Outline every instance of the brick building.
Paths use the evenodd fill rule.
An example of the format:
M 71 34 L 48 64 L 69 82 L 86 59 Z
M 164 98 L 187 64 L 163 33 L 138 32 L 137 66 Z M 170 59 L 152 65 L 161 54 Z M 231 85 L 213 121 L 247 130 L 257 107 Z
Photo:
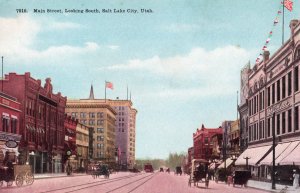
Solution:
M 72 168 L 76 168 L 77 164 L 77 155 L 76 136 L 76 129 L 78 122 L 78 120 L 70 116 L 66 116 L 65 118 L 64 125 L 65 136 L 64 137 L 65 141 L 64 142 L 64 151 L 65 149 L 63 156 L 63 163 L 65 166 L 67 161 L 68 162 L 71 164 Z
M 212 158 L 212 152 L 213 148 L 212 139 L 211 137 L 216 134 L 221 134 L 223 133 L 223 129 L 221 127 L 217 128 L 205 128 L 203 124 L 201 125 L 203 126 L 194 133 L 193 134 L 194 153 L 194 158 L 197 159 L 204 159 L 208 160 Z
M 8 94 L 15 97 L 20 103 L 21 114 L 19 119 L 20 133 L 22 137 L 19 148 L 20 154 L 19 159 L 20 163 L 29 162 L 32 167 L 34 173 L 55 172 L 61 172 L 62 156 L 64 152 L 64 114 L 66 102 L 66 97 L 63 97 L 59 91 L 56 95 L 53 92 L 53 87 L 51 83 L 51 79 L 47 78 L 43 87 L 41 80 L 32 78 L 28 72 L 22 75 L 19 75 L 15 73 L 9 73 L 0 83 L 3 81 L 3 91 Z

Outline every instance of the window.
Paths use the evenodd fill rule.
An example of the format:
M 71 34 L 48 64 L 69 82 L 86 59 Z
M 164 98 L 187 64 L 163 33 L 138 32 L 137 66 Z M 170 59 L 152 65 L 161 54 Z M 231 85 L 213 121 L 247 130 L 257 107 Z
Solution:
M 292 109 L 288 110 L 288 132 L 291 132 L 292 130 L 292 110 L 290 110 Z
M 262 124 L 262 138 L 265 138 L 265 121 L 263 119 Z
M 103 120 L 97 120 L 97 125 L 103 125 Z
M 272 104 L 276 103 L 275 102 L 275 83 L 273 83 L 272 86 Z
M 278 80 L 277 83 L 277 89 L 276 87 L 277 93 L 277 102 L 280 101 L 280 80 Z
M 256 124 L 254 124 L 254 130 L 253 134 L 254 132 L 253 136 L 254 134 L 253 140 L 256 140 L 257 133 L 256 132 L 256 127 L 257 129 Z
M 254 102 L 254 114 L 256 114 L 256 108 L 257 102 L 256 104 L 257 100 L 256 102 L 256 96 L 253 98 Z
M 9 132 L 9 120 L 10 120 L 8 116 L 3 115 L 2 118 L 2 128 L 4 132 Z
M 97 141 L 104 141 L 104 137 L 102 136 L 97 136 Z
M 270 125 L 271 121 L 270 123 L 270 118 L 268 118 L 267 121 L 267 137 L 270 137 Z
M 292 72 L 289 72 L 288 75 L 288 96 L 290 96 L 292 92 Z
M 282 115 L 282 133 L 283 135 L 286 131 L 286 126 L 285 128 L 286 121 L 285 112 L 283 112 Z
M 250 100 L 249 103 L 249 114 L 251 117 L 252 113 L 251 109 L 252 101 L 253 100 Z
M 295 92 L 299 90 L 299 73 L 298 66 L 296 66 L 294 70 L 294 90 Z
M 267 106 L 270 106 L 270 99 L 271 101 L 270 96 L 270 87 L 268 87 L 267 90 Z
M 294 127 L 295 129 L 293 130 L 299 130 L 299 108 L 297 105 L 294 110 Z
M 263 106 L 265 105 L 264 102 L 265 98 L 264 100 L 264 90 L 262 93 L 262 109 L 266 108 Z
M 280 133 L 280 114 L 277 114 L 277 125 L 276 123 L 277 127 L 277 135 L 281 134 Z
M 89 120 L 89 125 L 95 125 L 95 121 L 93 120 Z
M 104 128 L 97 128 L 97 133 L 103 133 L 104 132 Z
M 86 113 L 82 112 L 80 112 L 80 118 L 85 118 L 86 117 Z
M 252 131 L 251 133 L 252 129 L 252 126 L 249 126 L 249 141 L 252 141 L 252 137 L 251 135 Z
M 11 132 L 16 134 L 17 132 L 17 127 L 18 121 L 17 123 L 18 120 L 14 118 L 12 118 L 11 121 Z
M 89 118 L 95 118 L 95 113 L 91 112 L 89 114 Z
M 286 80 L 285 76 L 283 77 L 282 78 L 282 98 L 283 100 L 286 96 L 286 84 L 285 80 Z

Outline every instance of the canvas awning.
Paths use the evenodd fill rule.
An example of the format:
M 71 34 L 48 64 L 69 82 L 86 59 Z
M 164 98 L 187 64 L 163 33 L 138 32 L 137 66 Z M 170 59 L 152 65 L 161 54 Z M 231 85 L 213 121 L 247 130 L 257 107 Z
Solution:
M 286 153 L 286 157 L 282 158 L 282 160 L 279 160 L 278 164 L 279 163 L 281 165 L 298 165 L 299 167 L 300 163 L 300 153 L 299 155 L 300 149 L 300 145 L 299 141 L 295 142 L 292 143 L 295 143 L 295 148 L 291 151 Z
M 275 150 L 275 164 L 277 164 L 278 163 L 276 159 L 286 150 L 291 143 L 292 142 L 287 142 L 289 143 L 283 143 L 276 145 Z M 273 150 L 261 161 L 260 161 L 259 165 L 272 165 L 273 163 Z
M 248 165 L 252 165 L 253 166 L 257 164 L 266 154 L 270 149 L 271 147 L 271 145 L 267 145 L 265 146 L 255 147 L 246 149 L 238 158 L 235 163 L 235 165 L 246 165 L 246 158 L 250 158 L 248 160 Z
M 226 168 L 227 168 L 233 163 L 233 159 L 229 158 L 227 158 L 226 161 Z M 218 167 L 218 169 L 223 168 L 224 168 L 225 164 L 225 162 L 222 162 Z

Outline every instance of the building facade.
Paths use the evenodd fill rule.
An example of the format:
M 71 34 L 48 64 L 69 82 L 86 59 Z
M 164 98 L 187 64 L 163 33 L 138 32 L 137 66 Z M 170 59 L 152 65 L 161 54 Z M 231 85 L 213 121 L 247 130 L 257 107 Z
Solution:
M 66 97 L 63 97 L 59 91 L 56 95 L 53 92 L 53 88 L 50 77 L 46 79 L 44 86 L 42 86 L 41 80 L 36 80 L 30 76 L 28 72 L 23 75 L 19 75 L 15 73 L 8 73 L 3 81 L 3 91 L 8 94 L 15 97 L 20 103 L 21 116 L 19 121 L 20 131 L 22 137 L 19 148 L 20 153 L 19 160 L 21 164 L 28 162 L 33 166 L 32 171 L 35 173 L 54 172 L 58 172 L 61 167 L 62 159 L 61 159 L 64 152 L 64 114 L 66 102 Z
M 79 120 L 79 123 L 86 125 L 89 127 L 93 128 L 93 136 L 90 136 L 91 138 L 93 137 L 93 144 L 92 159 L 105 162 L 114 165 L 116 160 L 115 155 L 115 133 L 116 111 L 109 104 L 106 100 L 98 99 L 94 99 L 71 99 L 67 101 L 66 109 L 66 113 L 71 116 Z
M 78 123 L 76 127 L 76 144 L 77 148 L 78 164 L 76 168 L 87 168 L 89 157 L 88 158 L 89 152 L 89 127 L 80 123 Z
M 231 157 L 235 157 L 239 156 L 240 152 L 240 131 L 239 124 L 240 126 L 239 120 L 236 120 L 231 123 L 230 131 L 228 136 L 228 140 L 230 144 L 230 148 L 227 154 L 227 155 Z
M 63 156 L 64 172 L 66 168 L 66 165 L 69 163 L 72 167 L 73 169 L 77 168 L 78 163 L 77 162 L 78 159 L 77 154 L 77 149 L 76 140 L 77 134 L 76 127 L 77 129 L 78 120 L 73 117 L 69 116 L 65 116 L 64 127 L 65 134 L 64 139 L 65 139 L 64 144 L 64 152 Z
M 17 162 L 18 160 L 17 159 L 19 155 L 18 146 L 19 143 L 21 139 L 19 123 L 21 113 L 20 106 L 21 105 L 15 98 L 4 93 L 0 92 L 0 113 L 1 117 L 0 132 L 0 166 L 4 166 L 4 159 L 8 159 L 13 162 Z M 7 156 L 7 158 L 4 157 Z
M 133 168 L 133 167 L 135 163 L 135 150 L 136 122 L 136 118 L 137 110 L 132 107 L 132 102 L 129 100 L 107 100 L 108 103 L 114 108 L 117 113 L 116 118 L 116 148 L 118 148 L 120 152 L 120 156 L 118 161 L 120 166 L 124 168 Z
M 249 158 L 247 163 L 256 177 L 270 179 L 270 173 L 272 162 L 272 138 L 274 134 L 276 138 L 276 157 L 275 161 L 277 173 L 292 173 L 292 168 L 299 169 L 300 161 L 299 152 L 300 148 L 299 144 L 300 140 L 299 115 L 300 96 L 299 85 L 300 42 L 300 25 L 298 20 L 293 20 L 290 22 L 291 36 L 279 50 L 278 49 L 270 59 L 269 52 L 265 51 L 263 55 L 263 61 L 254 65 L 249 74 L 248 112 L 249 116 L 248 121 L 248 147 L 238 159 L 236 164 L 245 166 L 246 160 L 242 158 Z
M 197 159 L 204 159 L 208 160 L 212 159 L 212 151 L 213 149 L 212 136 L 216 134 L 221 134 L 223 133 L 223 129 L 221 127 L 217 128 L 205 128 L 203 124 L 201 125 L 203 126 L 194 133 L 193 134 L 194 153 L 194 158 Z

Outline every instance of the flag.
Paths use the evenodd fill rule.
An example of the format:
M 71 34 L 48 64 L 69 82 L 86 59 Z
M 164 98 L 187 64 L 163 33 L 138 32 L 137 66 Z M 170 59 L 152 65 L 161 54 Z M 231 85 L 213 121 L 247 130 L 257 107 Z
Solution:
M 113 83 L 109 82 L 105 82 L 106 84 L 106 88 L 113 89 Z
M 290 11 L 292 11 L 293 7 L 293 3 L 292 0 L 284 0 L 284 6 Z

